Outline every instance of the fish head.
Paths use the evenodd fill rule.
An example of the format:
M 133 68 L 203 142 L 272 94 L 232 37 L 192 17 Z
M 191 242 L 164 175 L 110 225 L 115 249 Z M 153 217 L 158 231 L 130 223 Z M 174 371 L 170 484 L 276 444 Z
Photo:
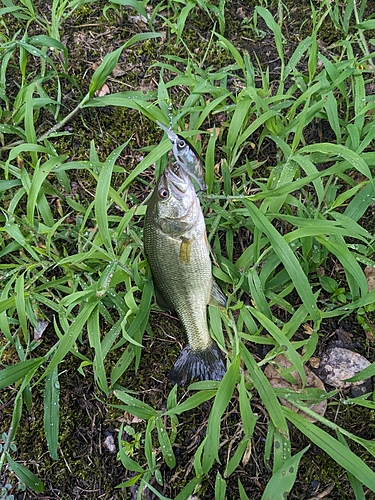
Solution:
M 173 235 L 182 234 L 192 226 L 198 218 L 201 211 L 198 198 L 195 191 L 193 184 L 188 174 L 177 165 L 168 165 L 162 174 L 155 189 L 156 205 L 156 213 L 157 223 L 165 233 Z

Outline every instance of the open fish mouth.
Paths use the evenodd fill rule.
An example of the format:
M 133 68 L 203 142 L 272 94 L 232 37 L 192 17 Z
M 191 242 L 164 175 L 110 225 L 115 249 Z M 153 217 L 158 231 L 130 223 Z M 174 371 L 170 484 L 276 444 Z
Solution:
M 184 170 L 177 165 L 168 165 L 165 170 L 164 174 L 170 187 L 176 194 L 180 193 L 184 193 L 187 191 L 189 183 L 189 179 L 187 175 Z

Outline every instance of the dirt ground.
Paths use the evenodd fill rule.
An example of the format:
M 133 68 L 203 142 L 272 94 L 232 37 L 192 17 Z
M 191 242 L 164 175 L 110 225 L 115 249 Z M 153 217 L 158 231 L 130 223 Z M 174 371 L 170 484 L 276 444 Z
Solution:
M 125 490 L 115 488 L 133 475 L 126 471 L 106 443 L 112 436 L 117 447 L 117 435 L 121 423 L 131 424 L 136 431 L 143 431 L 146 423 L 134 421 L 132 416 L 108 405 L 117 401 L 105 398 L 93 384 L 93 375 L 88 368 L 83 377 L 78 371 L 80 361 L 72 356 L 64 363 L 70 369 L 60 374 L 61 394 L 61 415 L 59 447 L 60 460 L 54 462 L 49 456 L 43 433 L 43 395 L 39 387 L 34 388 L 32 412 L 23 416 L 16 440 L 18 451 L 17 459 L 33 470 L 45 484 L 44 494 L 13 490 L 15 500 L 136 499 L 137 486 Z M 86 109 L 65 126 L 73 134 L 64 138 L 60 147 L 70 152 L 71 160 L 87 159 L 90 141 L 94 138 L 102 160 L 117 146 L 134 136 L 119 162 L 131 170 L 140 160 L 139 148 L 159 143 L 163 133 L 139 114 L 125 109 Z M 108 21 L 103 16 L 104 1 L 82 7 L 63 26 L 63 41 L 69 49 L 69 73 L 81 82 L 81 92 L 85 93 L 95 64 L 135 34 L 146 30 L 146 26 L 129 12 L 108 10 Z M 143 393 L 146 402 L 164 408 L 171 385 L 165 375 L 173 364 L 171 352 L 180 350 L 174 339 L 181 334 L 178 320 L 167 314 L 152 313 L 150 321 L 154 335 L 152 339 L 144 337 L 145 350 L 136 376 L 130 369 L 120 382 L 123 386 Z M 337 500 L 354 498 L 347 477 L 332 459 L 312 444 L 302 459 L 296 483 L 289 499 L 323 498 Z M 152 483 L 165 497 L 174 498 L 180 487 L 192 478 L 194 453 L 205 432 L 210 406 L 209 401 L 197 409 L 181 416 L 178 436 L 174 449 L 177 460 L 177 469 L 161 468 L 164 486 Z M 112 92 L 139 89 L 156 89 L 160 70 L 150 66 L 160 60 L 167 42 L 175 55 L 183 54 L 184 48 L 174 45 L 174 36 L 167 36 L 166 41 L 152 40 L 129 50 L 120 57 L 118 76 L 111 78 L 108 83 Z M 264 66 L 269 66 L 271 82 L 278 77 L 279 62 L 272 35 L 264 25 L 262 36 L 255 36 L 246 20 L 251 18 L 256 1 L 227 1 L 226 36 L 239 48 L 246 50 Z M 227 500 L 239 500 L 238 481 L 239 477 L 250 499 L 259 500 L 271 474 L 263 459 L 268 418 L 261 401 L 254 397 L 253 402 L 258 414 L 257 429 L 253 438 L 251 458 L 228 481 Z M 373 362 L 375 350 L 354 316 L 342 322 L 328 321 L 323 325 L 318 350 L 322 353 L 328 346 L 337 345 L 354 349 Z M 329 405 L 327 417 L 359 436 L 369 439 L 374 438 L 375 412 L 366 408 L 342 407 L 338 398 Z M 286 38 L 286 57 L 294 51 L 301 39 L 309 34 L 310 3 L 287 1 L 284 15 L 283 32 Z M 228 453 L 240 437 L 238 401 L 234 397 L 223 419 L 220 455 L 224 464 Z M 184 34 L 191 51 L 200 50 L 201 40 L 208 38 L 213 25 L 197 8 L 196 13 L 188 22 Z M 3 420 L 0 430 L 6 432 L 11 416 L 15 393 L 9 389 L 1 392 L 0 410 Z M 207 500 L 214 498 L 214 488 L 217 470 L 223 473 L 224 466 L 217 465 L 203 482 L 198 497 Z M 254 151 L 249 159 L 266 160 L 265 168 L 276 164 L 276 151 L 273 143 L 266 141 L 260 153 Z M 322 50 L 329 51 L 337 35 L 328 18 L 320 42 Z M 64 102 L 67 113 L 73 109 L 78 99 L 78 90 L 66 82 Z M 74 185 L 82 198 L 91 196 L 89 182 L 78 173 Z M 314 123 L 310 131 L 309 142 L 319 142 L 331 132 Z M 309 444 L 306 437 L 291 428 L 292 449 L 298 451 Z M 138 182 L 131 193 L 135 201 L 143 200 L 150 191 L 146 184 Z M 54 124 L 47 115 L 41 122 L 39 134 Z M 374 214 L 365 214 L 364 226 L 373 227 Z M 360 451 L 370 467 L 375 467 L 375 460 Z M 158 497 L 146 490 L 144 499 L 151 500 Z M 160 18 L 155 31 L 166 31 Z M 41 0 L 41 8 L 50 9 L 49 3 Z M 214 64 L 216 54 L 209 54 L 209 63 Z M 366 499 L 375 499 L 375 493 L 367 492 Z M 82 345 L 82 353 L 89 352 L 89 345 Z M 254 350 L 255 356 L 264 357 L 264 353 Z M 136 451 L 136 460 L 143 462 L 140 453 Z M 131 436 L 125 435 L 124 440 L 132 441 Z M 179 397 L 186 389 L 179 388 Z M 2 477 L 0 481 L 5 483 L 8 477 Z

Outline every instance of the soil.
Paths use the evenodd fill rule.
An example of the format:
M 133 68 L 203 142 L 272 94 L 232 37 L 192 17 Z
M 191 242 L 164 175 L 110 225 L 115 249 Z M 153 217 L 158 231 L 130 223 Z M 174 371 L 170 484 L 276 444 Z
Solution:
M 119 403 L 114 397 L 106 398 L 95 385 L 89 368 L 84 368 L 84 377 L 78 370 L 81 361 L 70 354 L 65 360 L 61 372 L 59 460 L 54 462 L 49 456 L 43 433 L 43 395 L 41 386 L 34 387 L 31 411 L 23 414 L 16 439 L 18 461 L 33 470 L 45 485 L 44 493 L 17 490 L 17 482 L 8 470 L 0 479 L 0 485 L 10 482 L 13 486 L 11 492 L 16 500 L 137 499 L 137 485 L 124 489 L 116 489 L 117 485 L 132 477 L 107 443 L 113 438 L 117 449 L 117 437 L 121 423 L 132 426 L 136 433 L 144 433 L 146 424 L 110 405 Z M 135 34 L 147 30 L 142 21 L 135 19 L 132 10 L 115 7 L 107 11 L 107 20 L 103 15 L 104 1 L 81 6 L 64 24 L 62 41 L 69 49 L 69 75 L 81 84 L 79 89 L 66 80 L 63 91 L 66 114 L 72 111 L 87 90 L 95 64 Z M 116 147 L 133 137 L 118 162 L 128 171 L 133 170 L 143 153 L 140 148 L 159 143 L 163 133 L 138 113 L 120 108 L 93 108 L 84 110 L 67 123 L 64 129 L 72 134 L 59 139 L 59 149 L 69 152 L 70 160 L 89 159 L 90 141 L 94 140 L 99 155 L 102 160 Z M 130 369 L 121 380 L 121 385 L 144 395 L 144 401 L 164 409 L 171 386 L 166 376 L 184 343 L 178 321 L 166 313 L 152 313 L 150 321 L 154 338 L 144 337 L 145 348 L 136 376 Z M 296 483 L 289 499 L 325 498 L 330 499 L 355 498 L 344 471 L 325 453 L 313 445 L 298 431 L 290 429 L 293 454 L 310 444 L 309 450 L 302 458 Z M 161 61 L 167 52 L 186 57 L 184 46 L 175 44 L 175 35 L 167 32 L 167 38 L 151 40 L 133 47 L 121 55 L 118 75 L 107 82 L 112 93 L 125 90 L 156 90 L 160 68 L 151 66 Z M 251 27 L 254 8 L 259 2 L 248 0 L 226 2 L 226 37 L 240 49 L 245 50 L 264 67 L 269 67 L 271 86 L 278 79 L 280 65 L 272 34 L 264 23 L 259 23 L 259 33 Z M 178 466 L 171 471 L 165 464 L 160 468 L 164 484 L 151 483 L 164 497 L 173 498 L 192 477 L 194 454 L 205 433 L 210 407 L 209 402 L 179 417 L 178 435 L 174 448 Z M 254 395 L 252 402 L 259 416 L 250 457 L 228 480 L 226 499 L 239 500 L 238 477 L 251 500 L 260 499 L 271 475 L 270 467 L 264 460 L 264 447 L 269 421 L 261 400 Z M 322 326 L 317 356 L 333 345 L 354 349 L 374 362 L 375 348 L 353 314 L 341 322 L 327 321 Z M 238 399 L 233 398 L 222 420 L 222 446 L 219 451 L 221 461 L 203 481 L 200 491 L 192 498 L 213 499 L 217 471 L 223 475 L 228 455 L 241 439 Z M 346 391 L 331 400 L 326 417 L 365 439 L 374 439 L 375 410 L 341 405 L 339 399 Z M 291 55 L 300 41 L 309 34 L 311 14 L 309 1 L 284 1 L 282 30 L 285 38 L 285 55 Z M 198 53 L 209 36 L 214 24 L 196 7 L 184 30 L 184 38 L 192 53 Z M 275 144 L 265 139 L 262 149 L 247 150 L 248 160 L 266 161 L 264 168 L 272 167 L 277 162 Z M 15 392 L 10 388 L 0 393 L 1 432 L 7 432 L 12 414 Z M 320 38 L 321 50 L 331 51 L 338 35 L 328 17 Z M 92 200 L 90 181 L 77 172 L 72 184 L 82 199 Z M 153 179 L 149 173 L 131 189 L 135 201 L 142 201 L 149 192 Z M 321 123 L 312 123 L 307 139 L 311 143 L 334 137 L 331 130 L 323 130 Z M 54 124 L 47 112 L 40 112 L 37 135 L 42 134 Z M 220 65 L 227 56 L 212 49 L 207 64 L 215 65 L 216 57 L 220 57 Z M 375 469 L 375 459 L 351 444 L 371 468 Z M 40 0 L 39 9 L 48 15 L 51 3 Z M 365 214 L 364 226 L 373 227 L 374 214 Z M 154 24 L 155 31 L 166 31 L 166 27 L 158 17 Z M 158 497 L 147 489 L 142 497 L 148 500 Z M 134 458 L 142 464 L 142 457 L 134 444 Z M 178 108 L 180 95 L 172 95 L 174 107 Z M 134 437 L 124 433 L 122 440 L 134 443 Z M 179 387 L 178 400 L 186 396 L 186 390 Z M 366 492 L 366 499 L 375 499 L 375 493 Z M 269 10 L 276 15 L 276 7 L 270 2 Z M 264 352 L 253 352 L 260 359 L 264 357 Z M 88 345 L 82 344 L 82 352 L 89 351 Z M 207 127 L 215 125 L 213 117 Z M 235 251 L 242 253 L 240 245 Z

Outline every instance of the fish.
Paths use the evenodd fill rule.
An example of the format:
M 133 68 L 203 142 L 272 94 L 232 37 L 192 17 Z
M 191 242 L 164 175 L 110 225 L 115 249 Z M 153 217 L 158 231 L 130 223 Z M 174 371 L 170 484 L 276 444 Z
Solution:
M 177 134 L 169 127 L 157 121 L 158 126 L 164 130 L 172 144 L 172 148 L 174 156 L 180 167 L 192 177 L 196 182 L 201 191 L 207 191 L 207 186 L 205 182 L 205 176 L 203 167 L 199 155 L 190 143 L 186 141 L 183 137 Z
M 212 276 L 212 268 L 204 218 L 197 194 L 189 174 L 177 165 L 168 164 L 161 176 L 147 204 L 144 226 L 144 250 L 151 269 L 157 303 L 162 309 L 174 311 L 180 319 L 188 338 L 188 345 L 183 349 L 168 376 L 173 383 L 181 385 L 189 382 L 193 379 L 208 380 L 221 380 L 226 372 L 226 368 L 221 350 L 210 335 L 207 323 L 207 307 L 209 303 L 226 307 L 226 298 Z

